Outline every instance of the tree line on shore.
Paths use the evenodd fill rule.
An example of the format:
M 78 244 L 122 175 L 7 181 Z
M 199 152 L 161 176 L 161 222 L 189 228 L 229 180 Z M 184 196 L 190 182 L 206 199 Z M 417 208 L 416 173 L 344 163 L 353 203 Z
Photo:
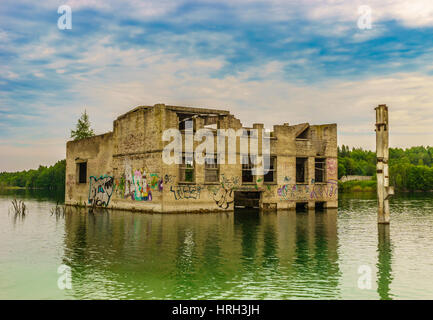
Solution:
M 17 187 L 31 189 L 61 190 L 65 189 L 66 160 L 61 160 L 49 167 L 40 165 L 38 169 L 34 169 L 16 172 L 0 172 L 0 187 Z
M 390 185 L 394 186 L 397 191 L 433 191 L 433 147 L 418 146 L 405 149 L 397 148 L 389 148 L 389 167 Z M 374 181 L 376 177 L 376 153 L 371 151 L 360 148 L 353 148 L 351 149 L 343 144 L 342 148 L 338 147 L 338 174 L 339 178 L 346 175 L 372 176 Z M 363 183 L 367 185 L 368 181 Z
M 398 191 L 429 191 L 433 190 L 433 147 L 425 147 L 421 146 L 406 149 L 394 148 L 390 148 L 390 157 L 389 161 L 390 175 L 390 184 L 395 187 Z M 0 187 L 19 187 L 31 189 L 64 190 L 65 186 L 65 177 L 66 161 L 62 160 L 51 166 L 41 166 L 37 169 L 17 172 L 4 172 L 0 173 Z M 351 149 L 343 144 L 342 148 L 338 147 L 338 177 L 349 175 L 371 176 L 375 181 L 376 173 L 376 156 L 375 152 L 358 148 Z M 351 182 L 351 186 L 364 186 L 368 188 L 374 188 L 374 183 L 368 182 Z

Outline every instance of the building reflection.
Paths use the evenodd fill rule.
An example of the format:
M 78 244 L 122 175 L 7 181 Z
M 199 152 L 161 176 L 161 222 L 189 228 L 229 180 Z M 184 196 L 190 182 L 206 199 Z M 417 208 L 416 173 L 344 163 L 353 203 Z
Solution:
M 340 273 L 338 264 L 337 211 L 296 213 L 292 211 L 280 212 L 264 212 L 245 210 L 227 213 L 185 214 L 145 214 L 120 211 L 106 211 L 96 210 L 93 214 L 84 210 L 68 213 L 65 218 L 64 261 L 72 268 L 73 282 L 72 295 L 77 298 L 197 299 L 228 298 L 339 298 L 338 288 Z
M 319 298 L 336 298 L 340 296 L 340 292 L 338 286 L 341 273 L 339 269 L 338 261 L 337 214 L 337 210 L 330 209 L 322 213 L 311 211 L 307 213 L 298 213 L 296 216 L 296 253 L 294 258 L 295 274 L 294 280 L 302 289 L 302 294 L 307 297 L 312 296 Z

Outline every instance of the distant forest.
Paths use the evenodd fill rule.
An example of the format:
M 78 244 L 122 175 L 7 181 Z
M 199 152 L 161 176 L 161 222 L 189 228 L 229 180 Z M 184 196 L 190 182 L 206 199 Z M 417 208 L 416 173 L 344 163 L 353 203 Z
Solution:
M 429 191 L 433 190 L 433 147 L 426 147 L 420 146 L 406 149 L 396 148 L 389 148 L 389 155 L 390 184 L 400 191 Z M 338 148 L 338 172 L 339 178 L 345 175 L 351 175 L 372 176 L 375 180 L 376 172 L 376 156 L 375 152 L 364 150 L 361 148 L 351 148 L 344 146 Z
M 390 148 L 390 157 L 389 161 L 390 171 L 390 184 L 400 191 L 429 191 L 433 190 L 433 147 L 425 147 L 422 146 L 405 149 L 395 148 Z M 0 173 L 0 187 L 21 187 L 31 189 L 64 190 L 65 186 L 65 160 L 61 160 L 54 165 L 49 167 L 41 166 L 36 170 L 30 170 L 18 172 L 4 172 Z M 344 145 L 338 148 L 338 174 L 339 178 L 345 175 L 351 175 L 372 176 L 375 180 L 376 172 L 376 153 L 360 148 L 351 148 Z
M 65 190 L 65 177 L 66 161 L 62 160 L 53 165 L 48 167 L 40 165 L 38 169 L 35 169 L 17 172 L 4 172 L 0 173 L 0 187 L 19 187 L 31 189 L 61 190 Z

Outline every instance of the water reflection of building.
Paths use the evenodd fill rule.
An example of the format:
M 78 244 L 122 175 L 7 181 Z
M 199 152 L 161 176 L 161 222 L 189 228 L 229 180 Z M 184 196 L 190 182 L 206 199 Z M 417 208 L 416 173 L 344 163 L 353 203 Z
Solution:
M 263 213 L 252 211 L 229 213 L 187 214 L 142 214 L 118 211 L 68 214 L 65 219 L 65 263 L 72 267 L 73 281 L 73 295 L 77 297 L 96 298 L 119 297 L 152 299 L 185 298 L 236 298 L 339 298 L 338 284 L 340 273 L 338 265 L 337 240 L 337 210 L 328 210 L 323 213 L 305 213 L 285 212 Z

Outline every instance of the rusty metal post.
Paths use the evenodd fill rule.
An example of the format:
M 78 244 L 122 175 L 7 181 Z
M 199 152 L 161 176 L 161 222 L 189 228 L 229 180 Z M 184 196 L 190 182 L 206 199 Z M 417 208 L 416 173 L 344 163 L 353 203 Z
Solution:
M 389 197 L 394 194 L 394 188 L 389 186 L 389 171 L 388 167 L 389 151 L 389 132 L 388 111 L 388 107 L 385 105 L 380 105 L 375 108 L 376 114 L 376 144 L 377 166 L 377 187 L 378 209 L 378 224 L 389 224 L 390 220 L 389 203 Z

